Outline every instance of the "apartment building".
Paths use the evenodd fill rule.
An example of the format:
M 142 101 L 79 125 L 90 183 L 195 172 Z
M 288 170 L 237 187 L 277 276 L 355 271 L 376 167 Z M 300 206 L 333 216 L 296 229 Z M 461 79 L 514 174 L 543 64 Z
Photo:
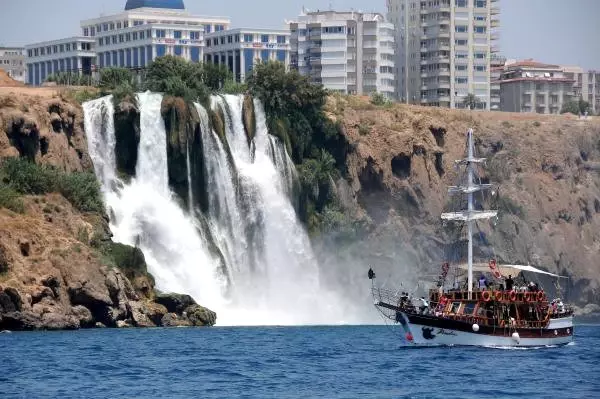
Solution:
M 544 114 L 558 114 L 562 108 L 563 104 L 575 98 L 573 88 L 574 80 L 565 76 L 563 68 L 557 65 L 546 64 L 530 60 L 526 60 L 506 65 L 500 79 L 501 91 L 501 100 L 500 107 L 502 111 L 515 112 L 532 112 Z
M 117 67 L 142 68 L 146 66 L 157 57 L 168 55 L 178 56 L 191 61 L 199 62 L 203 60 L 204 34 L 215 31 L 222 31 L 229 28 L 230 22 L 228 18 L 222 17 L 207 17 L 190 15 L 186 10 L 182 0 L 127 0 L 124 13 L 81 21 L 82 36 L 95 39 L 96 46 L 98 67 Z
M 311 81 L 322 84 L 326 88 L 340 93 L 366 95 L 377 92 L 389 98 L 395 98 L 394 55 L 394 25 L 386 21 L 383 15 L 376 13 L 321 11 L 311 12 L 304 9 L 296 21 L 288 22 L 290 30 L 290 67 L 296 69 L 302 74 L 310 77 Z
M 257 62 L 278 61 L 284 63 L 288 68 L 290 61 L 290 33 L 286 30 L 252 29 L 247 28 L 234 29 L 209 33 L 205 34 L 204 61 L 208 63 L 221 64 L 227 66 L 238 82 L 244 82 Z
M 16 47 L 0 47 L 0 69 L 4 70 L 11 78 L 24 83 L 26 78 L 25 49 Z
M 492 103 L 491 86 L 491 56 L 499 50 L 493 43 L 498 39 L 499 8 L 495 6 L 496 0 L 387 0 L 387 17 L 396 27 L 396 67 L 399 98 L 404 102 L 425 105 L 455 108 L 465 108 L 464 100 L 468 94 L 474 94 L 479 100 L 476 108 L 489 110 L 498 103 Z
M 27 58 L 26 57 L 27 75 L 27 83 L 36 86 L 43 84 L 49 76 L 61 72 L 66 72 L 87 75 L 91 75 L 93 71 L 96 57 L 95 48 L 95 42 L 93 38 L 81 37 L 72 37 L 68 38 L 31 44 L 26 46 Z
M 500 81 L 502 73 L 507 62 L 506 58 L 495 54 L 492 54 L 490 61 L 490 109 L 496 111 L 500 111 L 501 93 L 501 88 Z
M 573 89 L 575 99 L 582 99 L 590 104 L 594 113 L 598 114 L 600 111 L 600 71 L 591 70 L 587 71 L 580 67 L 574 66 L 564 66 L 562 67 L 565 77 L 574 80 Z

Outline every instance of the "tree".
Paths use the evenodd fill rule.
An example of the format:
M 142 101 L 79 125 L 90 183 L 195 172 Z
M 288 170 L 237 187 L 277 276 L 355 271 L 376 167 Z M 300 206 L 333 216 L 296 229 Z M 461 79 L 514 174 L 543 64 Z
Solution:
M 209 98 L 209 91 L 204 82 L 203 68 L 202 64 L 189 62 L 179 57 L 169 56 L 159 57 L 152 62 L 147 70 L 145 85 L 147 90 L 160 92 L 177 97 L 181 97 L 190 102 L 198 101 L 202 103 L 207 103 Z
M 571 113 L 576 115 L 581 114 L 585 114 L 586 112 L 591 113 L 592 109 L 589 103 L 583 100 L 583 98 L 579 98 L 579 100 L 572 100 L 565 103 L 563 105 L 560 112 L 562 114 L 567 113 Z
M 466 108 L 473 109 L 475 109 L 480 102 L 479 98 L 472 93 L 468 93 L 463 100 L 463 104 L 464 104 Z
M 133 77 L 131 71 L 125 68 L 110 67 L 100 70 L 99 86 L 105 89 L 112 90 L 119 86 L 126 85 L 132 85 Z
M 223 65 L 208 63 L 202 64 L 202 79 L 204 83 L 210 90 L 215 91 L 222 89 L 227 81 L 233 80 L 233 75 L 227 67 Z

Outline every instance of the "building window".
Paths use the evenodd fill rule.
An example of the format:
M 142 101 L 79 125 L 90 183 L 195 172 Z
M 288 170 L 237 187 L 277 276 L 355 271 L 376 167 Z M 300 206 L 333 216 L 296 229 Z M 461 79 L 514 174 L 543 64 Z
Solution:
M 71 50 L 71 46 L 68 42 L 66 45 L 66 51 L 69 52 Z
M 190 38 L 193 40 L 199 40 L 200 38 L 200 32 L 196 31 L 192 31 L 191 33 L 190 31 Z
M 177 56 L 182 56 L 183 54 L 183 46 L 175 46 L 174 49 L 174 54 Z
M 64 52 L 64 44 L 61 44 L 59 47 L 61 53 Z
M 486 27 L 480 26 L 475 26 L 474 29 L 475 33 L 481 34 L 485 34 L 486 32 Z
M 117 42 L 117 37 L 118 36 L 114 35 L 112 37 L 112 44 L 116 44 Z
M 211 40 L 207 40 L 206 45 L 206 47 L 211 47 L 212 40 L 211 42 Z
M 145 31 L 141 31 L 140 30 L 139 35 L 140 40 L 144 40 L 145 38 Z
M 247 73 L 251 71 L 253 67 L 254 59 L 254 50 L 249 49 L 245 49 L 244 52 L 244 56 L 245 70 L 243 70 Z
M 485 72 L 487 69 L 485 65 L 475 65 L 474 67 L 474 71 L 479 72 Z
M 136 32 L 135 31 L 132 35 L 132 40 L 136 41 L 137 39 L 138 41 L 138 33 Z
M 109 24 L 108 23 L 104 23 L 103 26 L 103 31 L 108 31 L 109 27 Z
M 280 44 L 285 44 L 286 42 L 286 36 L 282 35 L 278 35 L 277 38 L 277 43 Z
M 115 24 L 114 23 L 110 23 L 110 30 L 114 30 L 115 28 Z
M 166 36 L 166 30 L 157 30 L 155 31 L 156 33 L 156 37 L 159 38 L 165 38 Z
M 177 39 L 181 39 L 182 37 L 182 31 L 174 31 L 174 38 Z
M 223 46 L 225 43 L 225 38 L 224 36 L 220 38 L 220 42 Z
M 156 45 L 156 51 L 157 57 L 160 57 L 166 55 L 166 46 L 164 45 Z
M 468 0 L 456 0 L 456 7 L 464 8 L 468 7 Z
M 487 6 L 487 0 L 475 0 L 475 7 L 478 8 L 486 8 Z
M 123 43 L 124 41 L 124 36 L 125 35 L 121 34 L 117 37 L 119 37 L 119 43 Z
M 456 77 L 455 79 L 455 83 L 458 84 L 468 84 L 468 78 L 466 77 Z
M 32 52 L 33 54 L 32 50 L 28 50 L 28 57 L 32 57 Z
M 269 35 L 261 35 L 261 42 L 264 43 L 268 43 L 269 41 Z
M 277 50 L 276 54 L 277 60 L 283 63 L 285 63 L 286 59 L 286 51 L 284 50 Z
M 261 59 L 264 63 L 265 62 L 269 60 L 269 50 L 261 50 Z
M 84 28 L 83 32 L 84 36 L 87 36 L 85 37 L 89 36 L 89 30 L 88 28 Z
M 90 30 L 90 36 L 94 37 L 95 35 L 95 27 L 91 27 Z
M 474 54 L 474 57 L 477 59 L 485 59 L 486 57 L 486 53 L 482 52 L 478 52 Z
M 252 34 L 244 34 L 244 42 L 253 42 L 254 39 Z
M 104 39 L 103 38 L 99 38 L 98 42 L 99 46 L 103 46 Z
M 466 71 L 467 69 L 467 65 L 460 64 L 456 64 L 455 66 L 455 70 L 458 71 Z
M 219 41 L 218 38 L 214 38 L 213 40 L 213 44 L 214 46 L 218 46 L 219 45 Z
M 129 26 L 129 21 L 125 21 L 124 24 L 124 28 L 128 28 Z
M 206 33 L 210 33 L 211 31 L 211 27 L 213 26 L 209 25 L 205 25 L 204 28 L 204 32 Z
M 122 26 L 121 22 L 117 22 L 117 29 L 121 29 L 122 27 Z
M 192 62 L 199 62 L 200 60 L 200 47 L 196 46 L 192 46 L 191 48 L 190 46 L 190 57 Z
M 131 34 L 129 33 L 128 32 L 125 36 L 125 41 L 129 42 L 130 40 L 131 42 Z
M 455 41 L 455 45 L 458 46 L 467 46 L 468 44 L 468 40 L 466 39 L 456 39 Z
M 460 33 L 468 32 L 468 26 L 464 25 L 456 25 L 455 28 L 455 32 Z
M 339 33 L 344 33 L 344 27 L 342 26 L 336 26 L 332 27 L 324 27 L 323 29 L 323 33 L 328 33 L 332 34 Z
M 224 25 L 215 25 L 215 31 L 223 31 L 224 29 Z

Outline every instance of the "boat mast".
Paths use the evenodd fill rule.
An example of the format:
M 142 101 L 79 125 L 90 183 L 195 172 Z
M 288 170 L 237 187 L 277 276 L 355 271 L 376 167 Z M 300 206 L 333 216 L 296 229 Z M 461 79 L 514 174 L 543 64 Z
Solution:
M 473 167 L 473 130 L 469 128 L 468 135 L 468 157 L 467 164 L 468 180 L 467 184 L 468 198 L 468 213 L 471 214 L 473 210 L 473 178 L 474 174 Z M 473 247 L 472 236 L 473 220 L 469 217 L 467 221 L 468 233 L 468 299 L 472 300 L 473 282 Z
M 456 212 L 444 213 L 440 216 L 445 220 L 449 220 L 466 221 L 468 230 L 468 298 L 472 300 L 473 284 L 473 241 L 472 237 L 473 233 L 473 222 L 482 219 L 488 219 L 497 216 L 497 211 L 491 210 L 476 211 L 474 208 L 474 193 L 483 190 L 492 188 L 492 184 L 474 184 L 475 170 L 475 164 L 484 162 L 486 158 L 475 158 L 474 153 L 473 130 L 469 129 L 467 134 L 468 138 L 468 151 L 466 159 L 455 161 L 458 164 L 466 165 L 467 171 L 467 186 L 453 186 L 449 187 L 449 193 L 454 193 L 467 194 L 468 204 L 467 209 Z

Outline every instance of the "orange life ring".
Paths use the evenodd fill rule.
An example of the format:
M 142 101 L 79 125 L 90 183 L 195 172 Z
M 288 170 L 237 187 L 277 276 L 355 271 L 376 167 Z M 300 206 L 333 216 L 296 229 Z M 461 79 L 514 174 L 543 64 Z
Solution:
M 503 296 L 503 295 L 502 291 L 496 291 L 494 295 L 495 295 L 495 299 L 498 301 L 502 300 Z
M 545 295 L 543 291 L 538 291 L 537 296 L 537 301 L 540 302 L 544 301 L 545 299 Z
M 493 272 L 494 277 L 498 279 L 502 278 L 501 277 L 501 273 L 496 269 L 494 269 Z
M 489 262 L 489 266 L 491 270 L 495 270 L 497 265 L 495 259 L 491 259 Z
M 491 296 L 490 291 L 488 291 L 486 290 L 482 292 L 482 299 L 486 302 L 488 302 L 491 298 Z
M 510 301 L 515 302 L 516 300 L 516 296 L 517 298 L 516 292 L 513 290 L 511 290 L 509 294 Z

